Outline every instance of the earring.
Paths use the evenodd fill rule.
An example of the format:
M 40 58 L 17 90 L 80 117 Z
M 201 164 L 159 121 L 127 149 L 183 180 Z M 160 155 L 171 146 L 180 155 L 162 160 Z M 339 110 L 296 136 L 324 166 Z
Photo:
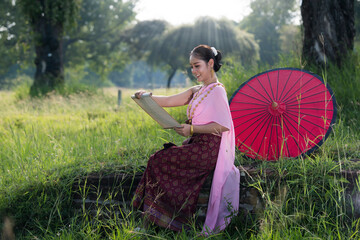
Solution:
M 214 76 L 214 72 L 215 74 L 213 67 L 211 70 L 211 76 L 213 79 Z

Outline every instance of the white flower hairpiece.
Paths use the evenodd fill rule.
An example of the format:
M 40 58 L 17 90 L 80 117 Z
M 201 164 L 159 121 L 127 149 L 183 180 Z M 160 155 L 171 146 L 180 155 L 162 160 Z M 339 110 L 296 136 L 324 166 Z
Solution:
M 215 47 L 211 47 L 212 52 L 213 50 L 214 56 L 217 56 L 218 53 Z

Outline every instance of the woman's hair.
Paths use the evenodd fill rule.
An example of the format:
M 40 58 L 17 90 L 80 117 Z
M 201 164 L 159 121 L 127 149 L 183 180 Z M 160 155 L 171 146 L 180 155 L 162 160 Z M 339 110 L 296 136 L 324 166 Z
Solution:
M 190 55 L 191 55 L 206 62 L 209 62 L 210 58 L 214 60 L 214 71 L 216 72 L 220 69 L 222 65 L 220 62 L 222 58 L 222 55 L 220 51 L 214 48 L 207 45 L 199 45 L 193 49 L 190 53 Z

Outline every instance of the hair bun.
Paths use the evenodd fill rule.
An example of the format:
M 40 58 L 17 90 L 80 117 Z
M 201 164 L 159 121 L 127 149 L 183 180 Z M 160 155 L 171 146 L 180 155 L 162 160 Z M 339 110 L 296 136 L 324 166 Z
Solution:
M 190 55 L 194 55 L 198 58 L 205 61 L 205 62 L 209 62 L 210 58 L 214 60 L 214 71 L 217 72 L 220 68 L 222 64 L 220 63 L 222 58 L 222 53 L 214 47 L 209 47 L 211 46 L 207 45 L 201 44 L 203 45 L 199 45 L 193 49 L 190 53 Z

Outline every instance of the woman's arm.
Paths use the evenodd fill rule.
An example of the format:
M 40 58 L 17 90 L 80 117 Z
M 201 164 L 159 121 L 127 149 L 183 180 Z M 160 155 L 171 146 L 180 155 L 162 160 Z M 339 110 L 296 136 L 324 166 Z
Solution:
M 156 103 L 157 102 L 161 107 L 172 107 L 181 106 L 185 105 L 189 103 L 192 97 L 193 93 L 192 89 L 190 88 L 185 91 L 178 94 L 167 96 L 153 95 L 152 97 Z
M 219 135 L 223 132 L 228 131 L 229 131 L 229 129 L 217 123 L 213 122 L 205 125 L 192 125 L 193 127 L 193 133 L 207 133 Z M 183 126 L 180 128 L 175 128 L 175 131 L 179 134 L 183 136 L 190 136 L 191 134 L 191 125 L 187 124 L 180 124 Z
M 157 102 L 161 107 L 171 107 L 182 106 L 188 104 L 192 98 L 193 94 L 200 89 L 200 85 L 189 88 L 185 91 L 178 94 L 173 95 L 169 96 L 153 95 L 152 96 L 152 97 L 156 103 Z M 135 95 L 137 98 L 141 98 L 141 95 L 146 92 L 141 90 L 137 92 L 136 91 Z

